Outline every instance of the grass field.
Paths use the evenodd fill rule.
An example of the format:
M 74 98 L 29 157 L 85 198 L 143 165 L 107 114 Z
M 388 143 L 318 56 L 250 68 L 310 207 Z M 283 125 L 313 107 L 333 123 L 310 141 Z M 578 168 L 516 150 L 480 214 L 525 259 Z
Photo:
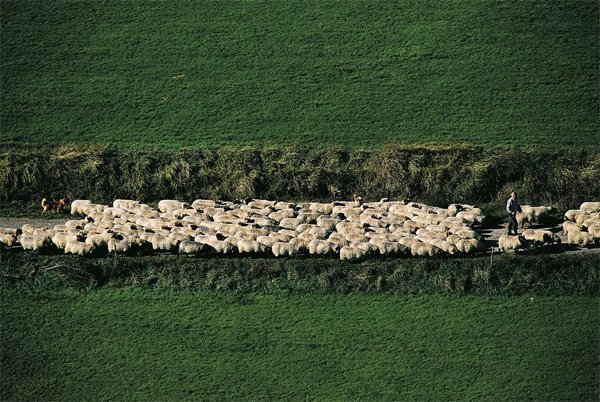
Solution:
M 365 295 L 246 296 L 126 289 L 79 293 L 71 291 L 26 294 L 5 290 L 1 291 L 1 365 L 0 400 L 127 400 L 254 399 L 385 400 L 413 399 L 440 400 L 484 399 L 489 400 L 598 400 L 600 337 L 598 330 L 600 310 L 597 298 L 572 297 L 562 298 L 456 298 L 439 296 L 412 298 Z
M 198 1 L 4 1 L 0 2 L 1 41 L 0 54 L 0 144 L 113 143 L 122 146 L 158 145 L 169 147 L 283 143 L 315 146 L 333 144 L 349 147 L 372 147 L 387 143 L 470 143 L 492 146 L 600 147 L 598 14 L 598 1 L 355 1 Z

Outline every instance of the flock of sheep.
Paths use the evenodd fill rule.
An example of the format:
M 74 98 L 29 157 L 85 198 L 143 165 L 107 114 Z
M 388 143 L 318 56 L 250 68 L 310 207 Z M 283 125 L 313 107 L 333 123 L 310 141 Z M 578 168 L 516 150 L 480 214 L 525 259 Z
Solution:
M 84 215 L 83 219 L 70 220 L 51 229 L 37 229 L 25 224 L 21 229 L 0 229 L 0 242 L 9 247 L 18 243 L 26 250 L 61 250 L 66 254 L 95 255 L 111 252 L 120 253 L 132 253 L 148 251 L 196 255 L 213 253 L 232 254 L 260 254 L 271 253 L 276 256 L 293 256 L 305 254 L 338 256 L 343 260 L 358 260 L 373 255 L 398 255 L 431 256 L 439 254 L 473 253 L 484 249 L 481 237 L 472 227 L 482 222 L 484 218 L 482 211 L 474 206 L 453 204 L 446 209 L 405 201 L 391 201 L 384 199 L 378 202 L 364 203 L 359 199 L 355 201 L 326 203 L 295 203 L 260 200 L 250 200 L 234 202 L 206 200 L 196 200 L 191 205 L 177 200 L 163 200 L 158 203 L 158 210 L 134 200 L 115 200 L 112 206 L 96 204 L 88 200 L 74 200 L 71 206 L 71 213 Z
M 563 224 L 563 234 L 567 236 L 568 243 L 575 244 L 582 246 L 587 246 L 591 244 L 600 242 L 600 202 L 586 202 L 581 205 L 579 210 L 568 210 L 565 214 L 565 220 Z
M 162 252 L 189 255 L 216 254 L 272 254 L 278 257 L 304 255 L 338 256 L 343 260 L 359 260 L 374 255 L 390 256 L 397 255 L 430 256 L 441 254 L 471 254 L 485 249 L 481 236 L 472 228 L 482 223 L 485 217 L 480 209 L 469 205 L 452 204 L 446 209 L 413 202 L 382 199 L 378 202 L 364 203 L 360 199 L 353 201 L 326 203 L 293 203 L 262 200 L 229 201 L 196 200 L 191 205 L 177 200 L 163 200 L 158 203 L 158 210 L 134 200 L 115 200 L 112 206 L 92 203 L 88 200 L 74 200 L 71 206 L 71 214 L 83 216 L 83 219 L 74 219 L 50 229 L 43 229 L 25 225 L 20 229 L 0 228 L 0 246 L 4 248 L 19 244 L 25 250 L 83 255 L 101 255 L 109 253 L 132 254 L 148 252 Z M 563 232 L 569 243 L 585 246 L 600 243 L 600 202 L 585 202 L 578 209 L 566 211 Z M 551 231 L 531 228 L 516 236 L 504 235 L 499 237 L 498 250 L 502 252 L 525 249 L 560 243 L 561 239 Z M 538 222 L 553 209 L 523 205 L 517 220 L 521 226 Z
M 563 227 L 563 235 L 567 237 L 567 243 L 585 247 L 594 244 L 600 243 L 600 202 L 583 202 L 578 210 L 570 210 L 565 213 Z M 522 232 L 519 236 L 503 235 L 499 237 L 498 242 L 499 251 L 504 252 L 511 250 L 521 250 L 550 244 L 561 244 L 561 239 L 558 235 L 548 230 L 536 229 L 529 229 Z M 522 205 L 522 212 L 517 214 L 517 221 L 522 228 L 527 222 L 531 227 L 531 224 L 540 222 L 546 216 L 554 210 L 554 208 L 541 206 L 542 207 L 534 207 L 527 205 Z

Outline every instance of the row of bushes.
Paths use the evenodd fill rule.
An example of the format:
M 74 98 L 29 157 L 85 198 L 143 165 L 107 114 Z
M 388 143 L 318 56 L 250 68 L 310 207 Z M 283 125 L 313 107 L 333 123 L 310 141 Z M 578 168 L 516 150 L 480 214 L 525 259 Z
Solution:
M 99 147 L 64 146 L 48 149 L 6 148 L 0 151 L 0 205 L 18 202 L 37 202 L 43 197 L 89 198 L 99 202 L 109 202 L 116 198 L 132 198 L 150 202 L 168 198 L 191 200 L 198 198 L 217 198 L 228 199 L 249 197 L 288 200 L 319 200 L 348 199 L 357 194 L 369 200 L 385 197 L 413 199 L 440 206 L 455 202 L 482 204 L 503 201 L 511 189 L 516 189 L 526 203 L 552 205 L 562 209 L 572 208 L 587 200 L 597 199 L 600 193 L 600 153 L 581 151 L 523 151 L 511 149 L 488 150 L 475 147 L 412 147 L 390 146 L 375 150 L 309 149 L 284 147 L 199 149 L 175 151 L 165 151 L 149 149 L 133 150 Z
M 172 289 L 204 289 L 239 293 L 306 292 L 379 292 L 403 295 L 417 294 L 494 295 L 516 295 L 525 294 L 548 295 L 598 295 L 600 288 L 600 253 L 577 255 L 568 254 L 517 256 L 505 255 L 494 257 L 435 259 L 382 259 L 356 263 L 320 258 L 288 259 L 256 258 L 195 258 L 168 256 L 128 257 L 101 259 L 90 259 L 67 256 L 43 256 L 13 252 L 0 256 L 0 287 L 41 290 L 69 287 L 84 289 L 127 286 L 149 288 L 156 287 Z

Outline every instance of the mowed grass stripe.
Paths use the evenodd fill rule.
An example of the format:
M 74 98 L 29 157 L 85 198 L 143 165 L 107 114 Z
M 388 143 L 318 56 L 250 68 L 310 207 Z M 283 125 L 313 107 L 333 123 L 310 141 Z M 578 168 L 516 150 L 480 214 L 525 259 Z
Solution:
M 357 147 L 374 147 L 386 143 L 471 143 L 489 146 L 599 146 L 599 50 L 597 43 L 598 2 L 465 1 L 425 2 L 391 1 L 226 2 L 206 1 L 149 2 L 79 1 L 56 0 L 44 2 L 0 1 L 1 36 L 0 61 L 0 140 L 4 143 L 114 143 L 122 145 L 209 146 L 276 143 Z
M 2 290 L 1 352 L 3 380 L 0 387 L 1 399 L 134 399 L 249 399 L 397 400 L 402 399 L 580 400 L 598 398 L 599 299 L 578 297 L 557 298 L 417 297 L 408 298 L 366 295 L 243 295 L 139 290 L 125 288 L 81 293 L 71 291 L 31 294 Z

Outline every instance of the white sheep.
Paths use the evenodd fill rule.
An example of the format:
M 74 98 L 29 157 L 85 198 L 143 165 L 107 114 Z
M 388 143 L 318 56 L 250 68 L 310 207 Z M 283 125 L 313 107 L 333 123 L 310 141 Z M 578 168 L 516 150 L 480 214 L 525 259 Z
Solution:
M 141 205 L 140 201 L 138 201 L 127 199 L 117 199 L 113 201 L 113 207 L 125 210 L 134 210 L 136 209 Z
M 189 207 L 189 203 L 183 202 L 176 200 L 161 200 L 158 204 L 158 208 L 162 213 L 168 212 L 179 209 L 185 209 Z
M 256 241 L 246 240 L 242 239 L 237 242 L 237 247 L 240 253 L 263 253 L 268 251 L 268 247 Z
M 567 238 L 569 243 L 573 244 L 577 244 L 581 246 L 587 246 L 595 241 L 593 235 L 588 232 L 584 232 L 580 230 L 573 230 L 568 233 Z
M 440 249 L 432 244 L 427 243 L 418 241 L 414 241 L 410 246 L 411 254 L 414 256 L 433 256 L 438 254 L 442 251 Z
M 21 245 L 24 250 L 38 251 L 42 251 L 46 249 L 52 245 L 51 237 L 41 235 L 29 234 L 25 233 L 20 236 L 19 241 Z
M 70 213 L 73 214 L 85 214 L 84 211 L 86 210 L 85 206 L 87 206 L 91 205 L 91 200 L 75 200 L 71 202 Z
M 482 250 L 484 247 L 483 243 L 476 239 L 459 239 L 456 244 L 456 249 L 460 252 L 466 254 L 474 253 L 474 252 Z
M 374 238 L 369 241 L 369 243 L 373 244 L 378 250 L 381 255 L 396 255 L 405 253 L 408 249 L 407 247 L 397 242 L 388 241 L 384 239 L 378 238 Z
M 200 254 L 205 250 L 206 246 L 206 244 L 194 242 L 196 241 L 184 240 L 186 241 L 182 241 L 179 245 L 179 254 L 192 255 L 196 255 Z
M 345 246 L 340 249 L 340 259 L 343 260 L 354 261 L 362 259 L 368 255 L 368 251 L 357 247 Z
M 293 242 L 277 242 L 273 244 L 271 249 L 273 254 L 277 257 L 284 256 L 297 256 L 300 252 L 300 246 Z
M 65 243 L 64 252 L 67 254 L 74 254 L 82 256 L 90 254 L 93 250 L 91 245 L 85 242 L 81 241 L 70 239 Z
M 600 202 L 585 202 L 580 205 L 580 210 L 583 210 L 587 212 L 600 212 Z
M 312 211 L 316 212 L 322 215 L 331 215 L 333 212 L 333 207 L 334 207 L 332 203 L 313 203 L 309 205 L 309 210 Z
M 3 232 L 5 233 L 0 233 L 0 244 L 4 247 L 11 247 L 16 244 L 17 240 L 17 236 L 16 231 L 14 234 Z
M 551 231 L 545 230 L 541 230 L 525 230 L 522 235 L 524 239 L 540 245 L 546 243 L 551 243 L 557 241 L 558 237 L 554 235 Z
M 441 250 L 446 253 L 452 255 L 458 252 L 459 251 L 457 247 L 453 244 L 445 240 L 436 239 L 432 239 L 428 242 Z M 460 239 L 456 242 L 464 242 L 466 240 L 462 239 Z M 460 243 L 462 247 L 465 243 Z
M 316 239 L 309 242 L 308 247 L 309 253 L 312 255 L 328 255 L 337 253 L 339 250 L 338 244 L 330 242 L 326 240 L 318 240 Z
M 498 240 L 498 245 L 499 251 L 504 252 L 511 250 L 516 250 L 520 249 L 525 248 L 526 244 L 524 238 L 520 236 L 501 235 Z
M 569 210 L 565 212 L 564 217 L 566 221 L 568 221 L 575 222 L 577 218 L 580 214 L 585 213 L 584 211 L 578 210 Z
M 554 208 L 541 206 L 539 207 L 533 207 L 530 205 L 521 205 L 521 212 L 517 212 L 517 223 L 524 227 L 527 222 L 530 228 L 533 223 L 539 223 L 554 210 Z
M 127 253 L 131 250 L 132 246 L 132 241 L 126 236 L 122 236 L 116 235 L 111 237 L 107 244 L 107 250 L 112 253 L 123 254 Z
M 294 230 L 302 223 L 309 223 L 307 222 L 302 222 L 297 218 L 284 218 L 279 222 L 279 226 L 283 228 Z
M 207 208 L 214 208 L 216 204 L 217 203 L 213 200 L 199 199 L 192 201 L 191 208 L 193 208 L 201 211 Z

